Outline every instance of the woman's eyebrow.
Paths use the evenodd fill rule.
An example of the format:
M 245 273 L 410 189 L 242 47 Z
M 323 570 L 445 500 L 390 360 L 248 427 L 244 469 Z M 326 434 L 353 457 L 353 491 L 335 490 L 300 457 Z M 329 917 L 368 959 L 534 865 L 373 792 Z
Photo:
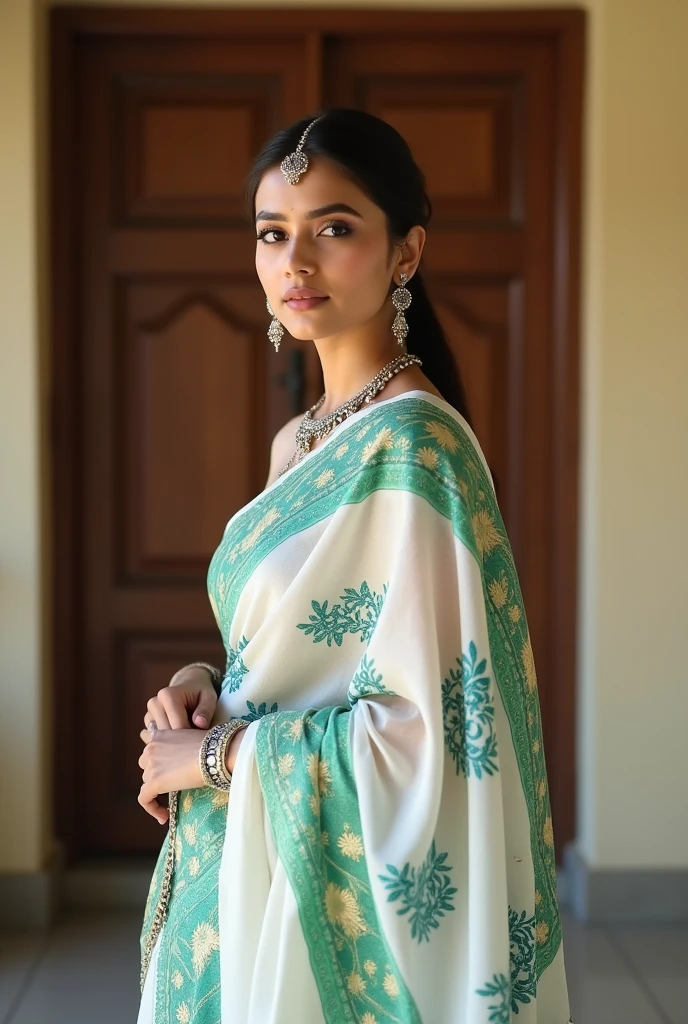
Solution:
M 361 219 L 362 215 L 349 205 L 341 203 L 334 203 L 323 207 L 309 211 L 304 217 L 305 220 L 312 220 L 322 216 L 334 213 L 348 213 Z M 286 221 L 287 217 L 283 214 L 262 210 L 256 215 L 256 222 L 261 220 L 282 221 Z

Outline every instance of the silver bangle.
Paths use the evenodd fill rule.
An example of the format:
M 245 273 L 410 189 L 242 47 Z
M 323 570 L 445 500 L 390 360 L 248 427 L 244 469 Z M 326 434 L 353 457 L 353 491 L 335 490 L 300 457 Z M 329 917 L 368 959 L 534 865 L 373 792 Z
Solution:
M 199 752 L 199 764 L 202 777 L 205 785 L 214 788 L 224 791 L 229 791 L 231 785 L 232 775 L 227 769 L 225 760 L 227 748 L 234 734 L 248 725 L 244 720 L 235 718 L 226 723 L 215 726 L 208 731 L 202 742 Z
M 202 662 L 195 662 L 185 666 L 186 668 L 197 667 L 203 668 L 207 670 L 211 677 L 211 681 L 217 695 L 219 696 L 221 691 L 221 685 L 223 677 L 221 671 L 216 667 L 208 663 Z

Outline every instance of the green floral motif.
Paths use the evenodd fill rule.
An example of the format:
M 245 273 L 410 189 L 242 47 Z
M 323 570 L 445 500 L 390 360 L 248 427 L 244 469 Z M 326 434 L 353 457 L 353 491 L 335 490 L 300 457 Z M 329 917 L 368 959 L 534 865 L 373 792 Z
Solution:
M 537 992 L 535 958 L 535 917 L 527 917 L 526 910 L 519 913 L 510 907 L 508 913 L 510 948 L 510 981 L 502 974 L 494 974 L 492 982 L 487 982 L 483 990 L 477 990 L 477 994 L 490 997 L 499 996 L 501 1000 L 498 1004 L 489 1007 L 490 1013 L 489 1020 L 490 1024 L 510 1024 L 511 1012 L 518 1016 L 520 1005 L 528 1004 L 535 999 Z
M 494 731 L 494 704 L 490 689 L 490 677 L 486 673 L 486 659 L 478 660 L 476 644 L 471 640 L 468 653 L 457 659 L 457 669 L 450 669 L 449 676 L 442 684 L 442 694 L 445 740 L 450 753 L 456 764 L 457 774 L 473 775 L 479 780 L 484 774 L 491 776 L 500 770 L 497 763 L 497 741 Z
M 410 914 L 411 936 L 419 942 L 430 940 L 430 929 L 437 929 L 440 923 L 438 919 L 445 916 L 445 912 L 454 911 L 453 898 L 458 889 L 450 885 L 450 875 L 451 867 L 445 864 L 448 853 L 437 854 L 434 839 L 427 857 L 417 870 L 406 863 L 401 872 L 391 864 L 386 865 L 391 876 L 379 875 L 389 893 L 388 902 L 394 902 L 401 898 L 403 906 L 397 911 L 398 915 Z
M 345 588 L 345 592 L 339 599 L 341 603 L 335 603 L 330 609 L 328 599 L 321 604 L 313 599 L 312 607 L 315 614 L 309 616 L 310 622 L 297 624 L 299 628 L 308 636 L 313 635 L 313 642 L 318 643 L 325 640 L 330 647 L 333 641 L 340 647 L 345 633 L 360 634 L 361 643 L 370 640 L 375 628 L 389 584 L 384 584 L 382 594 L 371 591 L 367 582 L 363 581 L 358 592 L 355 588 Z
M 242 635 L 236 649 L 232 648 L 231 644 L 228 645 L 227 667 L 222 685 L 222 690 L 227 689 L 229 693 L 237 691 L 240 687 L 242 683 L 243 677 L 249 670 L 245 664 L 243 659 L 241 653 L 249 643 L 248 639 Z
M 535 957 L 535 916 L 527 918 L 525 909 L 520 915 L 510 907 L 509 916 L 511 991 L 511 1008 L 515 1014 L 519 1014 L 519 1003 L 527 1004 L 536 998 Z
M 496 998 L 500 1001 L 488 1006 L 489 1015 L 488 1020 L 490 1024 L 510 1024 L 510 983 L 506 976 L 500 973 L 493 976 L 493 981 L 485 983 L 485 988 L 476 990 L 478 995 Z
M 383 676 L 375 668 L 373 659 L 368 660 L 365 654 L 357 671 L 352 679 L 348 689 L 348 699 L 351 706 L 361 697 L 374 693 L 393 695 L 393 691 L 389 690 L 382 682 Z
M 278 705 L 275 701 L 268 712 L 267 707 L 267 702 L 262 702 L 257 708 L 253 702 L 247 700 L 247 706 L 249 714 L 240 717 L 249 723 L 255 721 L 263 717 L 267 714 L 275 714 L 278 710 Z

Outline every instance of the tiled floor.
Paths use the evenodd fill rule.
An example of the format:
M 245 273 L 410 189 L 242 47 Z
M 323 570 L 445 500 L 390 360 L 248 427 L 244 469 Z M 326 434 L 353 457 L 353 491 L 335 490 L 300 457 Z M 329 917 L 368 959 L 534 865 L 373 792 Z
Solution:
M 47 936 L 0 935 L 0 1024 L 135 1024 L 138 1003 L 138 934 L 141 916 L 137 911 L 71 914 Z M 566 917 L 564 927 L 566 962 L 575 1024 L 688 1024 L 688 928 L 634 928 L 612 929 L 586 928 Z

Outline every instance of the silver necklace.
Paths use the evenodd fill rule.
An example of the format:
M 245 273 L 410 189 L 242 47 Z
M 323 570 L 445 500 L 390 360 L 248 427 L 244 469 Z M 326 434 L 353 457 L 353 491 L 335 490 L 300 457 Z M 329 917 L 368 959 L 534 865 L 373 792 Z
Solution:
M 422 361 L 416 354 L 402 353 L 387 364 L 355 395 L 343 403 L 331 413 L 319 419 L 313 419 L 313 415 L 322 405 L 325 399 L 325 394 L 306 412 L 297 430 L 296 437 L 297 448 L 290 460 L 278 474 L 279 477 L 311 450 L 314 441 L 324 439 L 340 423 L 359 410 L 374 397 L 381 392 L 391 378 L 407 367 L 413 365 L 422 366 Z

